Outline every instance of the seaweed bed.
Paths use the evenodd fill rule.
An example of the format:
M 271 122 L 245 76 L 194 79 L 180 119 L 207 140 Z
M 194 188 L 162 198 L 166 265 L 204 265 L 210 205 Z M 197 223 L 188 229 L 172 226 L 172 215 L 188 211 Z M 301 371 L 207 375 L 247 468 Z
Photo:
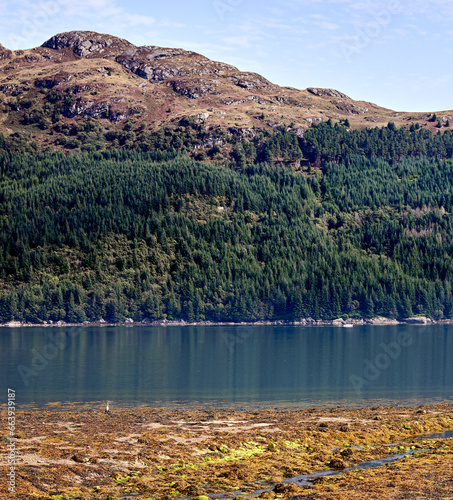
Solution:
M 230 498 L 252 495 L 268 499 L 279 498 L 360 499 L 453 498 L 453 433 L 431 435 L 453 430 L 453 407 L 445 402 L 429 406 L 401 407 L 285 409 L 264 407 L 259 409 L 159 408 L 140 407 L 129 409 L 112 409 L 109 415 L 104 415 L 102 403 L 80 407 L 58 404 L 50 405 L 45 409 L 18 408 L 16 414 L 16 494 L 9 493 L 6 477 L 8 466 L 7 445 L 9 441 L 6 410 L 0 411 L 2 422 L 0 463 L 1 471 L 0 498 L 43 499 L 115 499 L 119 498 L 162 499 L 225 497 Z M 399 459 L 390 462 L 372 463 L 373 467 L 353 468 L 358 464 L 397 455 Z

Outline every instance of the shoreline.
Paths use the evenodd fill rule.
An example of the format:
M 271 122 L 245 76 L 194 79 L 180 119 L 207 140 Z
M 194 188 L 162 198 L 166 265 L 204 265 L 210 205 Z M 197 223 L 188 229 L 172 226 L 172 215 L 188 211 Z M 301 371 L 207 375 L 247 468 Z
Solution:
M 178 400 L 172 401 L 135 402 L 110 401 L 113 412 L 120 414 L 143 411 L 156 412 L 154 411 L 170 412 L 180 410 L 192 412 L 199 411 L 246 413 L 256 412 L 265 413 L 272 410 L 278 413 L 317 411 L 322 412 L 330 412 L 334 411 L 343 412 L 349 411 L 354 412 L 368 411 L 374 409 L 382 411 L 393 410 L 405 410 L 438 406 L 451 407 L 453 413 L 453 399 L 442 398 L 426 400 L 419 399 L 393 400 L 379 399 L 370 399 L 361 401 L 336 401 L 290 402 L 286 401 L 266 402 L 250 402 L 182 401 Z M 50 411 L 63 412 L 91 412 L 104 411 L 105 401 L 100 400 L 88 401 L 58 401 L 49 401 L 41 405 L 34 402 L 18 404 L 17 411 L 36 413 Z
M 339 327 L 356 326 L 382 326 L 405 325 L 418 325 L 422 326 L 437 325 L 453 325 L 453 319 L 444 319 L 436 320 L 423 316 L 416 316 L 398 320 L 384 317 L 366 318 L 349 318 L 345 320 L 342 318 L 331 320 L 317 320 L 310 318 L 302 319 L 299 321 L 281 320 L 269 321 L 263 320 L 252 322 L 221 322 L 207 321 L 189 322 L 182 320 L 175 320 L 135 321 L 129 318 L 122 322 L 110 323 L 102 319 L 101 320 L 92 322 L 86 321 L 82 323 L 69 323 L 64 321 L 36 323 L 31 323 L 16 321 L 11 321 L 0 325 L 0 328 L 45 327 L 91 327 L 146 326 L 335 326 Z

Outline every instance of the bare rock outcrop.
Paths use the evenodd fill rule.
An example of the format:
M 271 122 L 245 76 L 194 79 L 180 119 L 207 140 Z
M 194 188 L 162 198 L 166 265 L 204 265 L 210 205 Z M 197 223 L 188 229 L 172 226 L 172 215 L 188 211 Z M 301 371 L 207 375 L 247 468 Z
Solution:
M 258 95 L 251 95 L 247 96 L 247 98 L 248 100 L 253 101 L 259 104 L 263 104 L 267 105 L 272 103 L 273 102 L 268 99 L 266 99 Z
M 7 49 L 2 45 L 0 43 L 0 60 L 11 59 L 12 57 L 12 51 Z
M 255 73 L 250 73 L 238 72 L 238 73 L 227 77 L 233 84 L 245 89 L 250 90 L 256 90 L 266 88 L 270 89 L 274 89 L 276 87 L 274 85 L 262 76 Z
M 332 100 L 331 103 L 336 105 L 337 109 L 344 112 L 351 114 L 359 114 L 364 113 L 368 111 L 368 109 L 358 105 L 351 102 L 346 102 L 342 99 L 337 99 L 339 100 Z
M 236 106 L 244 103 L 247 101 L 244 99 L 239 99 L 227 97 L 227 98 L 222 99 L 220 102 L 225 105 L 230 106 Z
M 375 317 L 368 320 L 367 319 L 367 323 L 373 325 L 396 325 L 400 323 L 396 320 L 392 318 L 380 317 Z
M 61 84 L 69 81 L 73 76 L 71 73 L 62 72 L 47 78 L 37 79 L 35 80 L 34 85 L 39 88 L 46 88 L 50 89 Z
M 333 89 L 311 88 L 307 88 L 307 91 L 316 96 L 321 97 L 334 97 L 344 99 L 350 99 L 347 95 L 338 91 Z
M 0 92 L 8 96 L 12 96 L 15 97 L 21 95 L 22 91 L 22 89 L 19 85 L 15 84 L 3 84 L 1 85 L 0 86 Z
M 142 47 L 135 47 L 116 57 L 116 61 L 140 77 L 152 81 L 163 81 L 175 76 L 188 76 L 190 72 L 183 64 L 175 65 L 173 61 L 169 61 L 172 59 L 185 53 L 180 49 L 165 49 L 153 46 L 146 46 Z
M 69 48 L 77 55 L 81 57 L 105 57 L 114 56 L 127 50 L 136 47 L 126 40 L 109 35 L 96 33 L 91 31 L 73 31 L 54 35 L 41 46 L 57 50 Z
M 173 77 L 204 76 L 222 76 L 228 72 L 233 71 L 239 72 L 235 67 L 222 63 L 213 61 L 197 53 L 180 49 L 165 48 L 154 46 L 143 46 L 130 49 L 116 57 L 116 61 L 134 73 L 141 77 L 151 81 L 163 81 Z
M 413 317 L 407 318 L 404 320 L 405 323 L 419 325 L 424 325 L 429 324 L 433 322 L 430 318 L 422 316 L 417 316 Z
M 111 99 L 94 102 L 95 101 L 79 97 L 68 103 L 66 103 L 62 115 L 68 118 L 73 118 L 79 116 L 86 118 L 101 119 L 101 118 L 108 119 L 110 122 L 115 123 L 121 122 L 130 116 L 140 114 L 147 110 L 142 106 L 128 106 L 125 99 L 114 97 L 109 98 Z
M 306 107 L 307 105 L 292 97 L 288 96 L 276 96 L 276 100 L 281 103 L 283 104 L 295 106 L 300 107 Z
M 215 92 L 217 88 L 216 83 L 220 83 L 213 80 L 209 81 L 198 80 L 195 82 L 188 80 L 189 81 L 181 80 L 174 80 L 167 83 L 167 86 L 171 86 L 174 91 L 179 94 L 188 97 L 192 99 L 196 99 Z
M 81 98 L 78 98 L 73 101 L 68 101 L 63 110 L 63 116 L 69 118 L 73 118 L 77 116 L 81 115 L 85 116 L 88 109 L 89 109 L 94 105 L 94 101 L 88 101 Z M 108 111 L 108 106 L 106 108 Z

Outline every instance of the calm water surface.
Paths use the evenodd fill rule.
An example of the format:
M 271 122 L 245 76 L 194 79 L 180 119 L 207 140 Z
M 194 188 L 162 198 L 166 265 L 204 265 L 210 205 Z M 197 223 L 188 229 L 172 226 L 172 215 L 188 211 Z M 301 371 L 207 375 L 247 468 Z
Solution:
M 8 387 L 15 388 L 19 404 L 34 404 L 38 406 L 57 401 L 68 401 L 81 403 L 110 400 L 119 406 L 184 404 L 305 406 L 355 404 L 367 404 L 372 400 L 388 403 L 426 403 L 441 400 L 453 400 L 453 326 L 390 326 L 357 326 L 353 328 L 328 327 L 257 326 L 138 327 L 34 328 L 0 328 L 0 369 L 5 395 Z

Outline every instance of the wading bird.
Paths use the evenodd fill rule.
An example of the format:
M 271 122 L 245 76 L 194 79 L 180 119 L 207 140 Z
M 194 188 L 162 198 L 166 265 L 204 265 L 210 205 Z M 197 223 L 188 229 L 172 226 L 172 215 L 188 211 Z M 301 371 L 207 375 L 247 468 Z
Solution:
M 109 414 L 109 402 L 108 400 L 105 408 L 105 414 Z

